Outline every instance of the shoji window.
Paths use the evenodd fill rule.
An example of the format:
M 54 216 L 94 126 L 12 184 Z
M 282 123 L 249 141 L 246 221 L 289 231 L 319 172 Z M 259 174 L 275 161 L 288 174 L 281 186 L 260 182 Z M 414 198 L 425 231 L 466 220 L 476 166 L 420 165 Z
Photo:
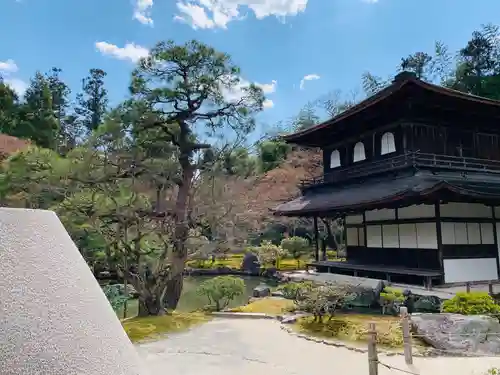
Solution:
M 365 148 L 363 143 L 361 142 L 357 142 L 354 148 L 353 162 L 356 162 L 361 161 L 366 159 L 365 152 Z
M 381 142 L 381 155 L 383 155 L 391 153 L 396 151 L 395 143 L 395 139 L 393 133 L 389 132 L 387 132 L 382 135 Z
M 340 152 L 337 150 L 333 150 L 330 157 L 330 168 L 336 168 L 341 166 Z

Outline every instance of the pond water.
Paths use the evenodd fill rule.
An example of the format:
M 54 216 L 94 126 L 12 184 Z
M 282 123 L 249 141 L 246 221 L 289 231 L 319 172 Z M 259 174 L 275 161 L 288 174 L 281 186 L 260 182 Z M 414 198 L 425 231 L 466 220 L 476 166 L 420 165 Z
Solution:
M 184 286 L 177 310 L 183 312 L 188 312 L 200 309 L 207 305 L 208 301 L 206 297 L 197 295 L 197 289 L 201 283 L 212 276 L 186 276 L 184 279 Z M 245 291 L 242 295 L 237 297 L 230 303 L 229 307 L 233 307 L 240 306 L 247 303 L 248 299 L 252 296 L 252 292 L 255 287 L 265 282 L 270 285 L 270 284 L 263 279 L 256 277 L 249 277 L 241 276 L 245 283 Z M 138 307 L 138 300 L 129 300 L 127 306 L 127 317 L 129 317 L 137 315 Z M 119 318 L 123 318 L 123 309 L 117 312 Z

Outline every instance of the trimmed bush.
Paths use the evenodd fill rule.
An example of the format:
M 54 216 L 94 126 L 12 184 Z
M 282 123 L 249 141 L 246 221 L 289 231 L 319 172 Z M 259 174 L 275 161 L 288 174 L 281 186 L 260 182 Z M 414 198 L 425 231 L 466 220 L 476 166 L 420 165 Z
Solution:
M 302 282 L 290 282 L 286 284 L 279 286 L 278 290 L 283 293 L 283 297 L 287 299 L 291 299 L 295 300 L 302 293 L 306 293 L 312 290 L 314 285 L 312 282 L 304 281 Z
M 209 304 L 217 311 L 219 311 L 227 307 L 234 298 L 243 294 L 245 290 L 245 283 L 241 278 L 232 276 L 216 276 L 218 277 L 211 278 L 203 282 L 199 287 L 197 291 L 198 295 L 206 296 Z
M 488 293 L 484 292 L 460 292 L 450 299 L 443 302 L 443 312 L 450 313 L 455 313 L 465 315 L 483 315 L 500 314 L 500 307 Z
M 384 314 L 388 311 L 394 312 L 396 311 L 395 307 L 400 304 L 404 302 L 405 298 L 402 291 L 399 289 L 389 287 L 385 287 L 383 291 L 380 294 L 379 304 L 382 308 L 382 314 Z

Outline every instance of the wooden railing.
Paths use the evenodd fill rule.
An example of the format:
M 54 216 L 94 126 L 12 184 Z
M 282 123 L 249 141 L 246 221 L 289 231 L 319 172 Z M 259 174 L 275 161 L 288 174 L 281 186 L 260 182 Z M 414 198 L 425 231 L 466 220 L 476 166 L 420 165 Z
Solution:
M 451 170 L 467 172 L 476 172 L 500 174 L 500 161 L 474 158 L 422 153 L 417 151 L 398 155 L 393 157 L 371 162 L 367 162 L 342 168 L 335 169 L 323 175 L 301 181 L 300 188 L 302 189 L 315 186 L 348 181 L 348 180 L 370 176 L 411 167 L 422 167 L 430 169 L 447 170 Z

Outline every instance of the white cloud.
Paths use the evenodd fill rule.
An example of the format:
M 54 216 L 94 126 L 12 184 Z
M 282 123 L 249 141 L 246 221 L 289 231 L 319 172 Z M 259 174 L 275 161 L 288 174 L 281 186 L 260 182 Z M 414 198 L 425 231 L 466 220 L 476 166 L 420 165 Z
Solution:
M 308 74 L 307 76 L 306 74 L 300 82 L 300 90 L 303 90 L 306 81 L 316 80 L 320 79 L 320 76 L 316 74 Z
M 273 101 L 269 99 L 265 99 L 263 103 L 263 107 L 266 109 L 274 107 L 274 103 Z
M 13 73 L 18 71 L 18 67 L 14 60 L 10 59 L 9 59 L 5 61 L 0 61 L 0 72 L 3 73 Z
M 28 86 L 26 82 L 21 79 L 14 77 L 12 77 L 12 73 L 16 73 L 19 69 L 17 65 L 14 60 L 10 59 L 4 61 L 0 61 L 0 75 L 3 79 L 5 83 L 9 85 L 17 94 L 22 96 L 25 92 Z
M 194 29 L 227 28 L 228 23 L 234 20 L 243 19 L 242 10 L 246 8 L 251 10 L 257 19 L 262 19 L 269 16 L 275 16 L 282 19 L 288 16 L 294 16 L 301 12 L 305 11 L 308 0 L 178 0 L 176 4 L 179 12 L 174 19 L 183 21 L 191 25 Z
M 149 52 L 147 48 L 137 45 L 133 43 L 128 43 L 123 47 L 119 47 L 116 45 L 106 42 L 102 41 L 100 42 L 96 42 L 95 45 L 96 49 L 104 55 L 108 55 L 121 60 L 128 60 L 135 63 L 141 58 L 148 56 Z
M 4 82 L 12 88 L 18 95 L 23 96 L 26 91 L 28 87 L 28 84 L 24 81 L 20 79 L 16 78 L 5 77 L 7 78 L 4 78 Z
M 152 7 L 154 6 L 153 0 L 135 0 L 133 19 L 138 20 L 140 23 L 153 26 L 153 20 L 151 16 Z
M 223 89 L 223 93 L 227 101 L 236 101 L 242 98 L 244 94 L 243 90 L 250 85 L 250 82 L 244 79 L 240 78 L 240 82 L 229 90 L 230 89 Z M 276 90 L 277 84 L 277 80 L 273 80 L 269 83 L 264 83 L 264 84 L 256 82 L 254 84 L 259 87 L 263 90 L 264 94 L 273 94 Z M 265 99 L 263 106 L 266 109 L 274 107 L 274 102 L 269 99 Z

